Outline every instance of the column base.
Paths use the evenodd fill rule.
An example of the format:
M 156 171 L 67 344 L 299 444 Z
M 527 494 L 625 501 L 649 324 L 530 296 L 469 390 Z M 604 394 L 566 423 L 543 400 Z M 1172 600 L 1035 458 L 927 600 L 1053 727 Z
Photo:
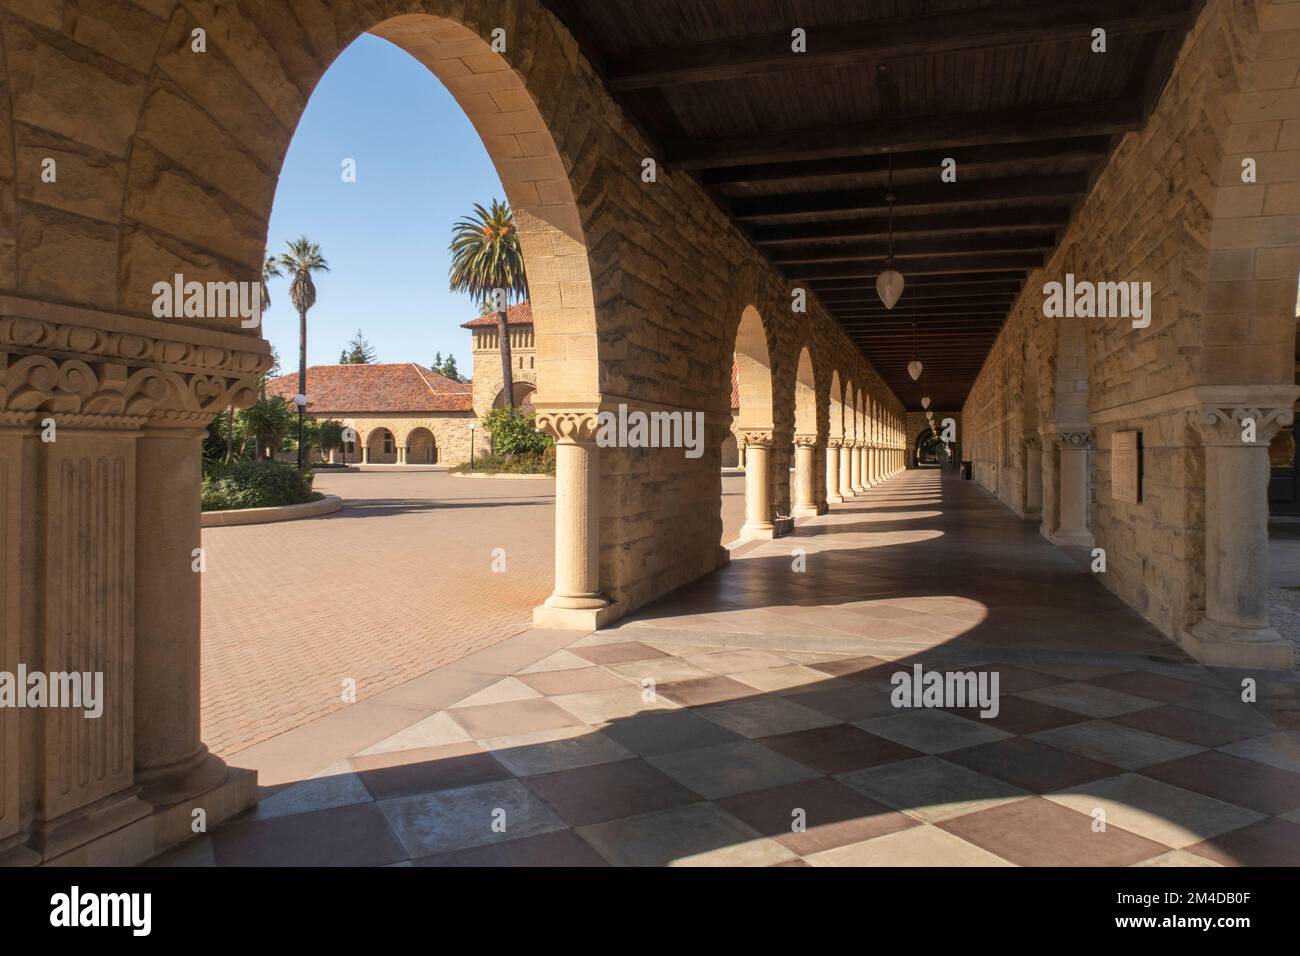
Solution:
M 544 604 L 533 608 L 533 627 L 546 629 L 584 631 L 588 632 L 596 630 L 622 616 L 623 612 L 619 606 L 600 599 L 600 603 L 584 607 L 563 606 L 552 602 L 557 597 L 553 595 Z M 574 599 L 559 598 L 560 601 L 570 601 Z
M 792 510 L 793 517 L 802 517 L 815 516 L 822 513 L 816 505 L 796 505 Z
M 769 540 L 777 537 L 776 526 L 773 522 L 755 523 L 746 522 L 740 530 L 739 537 L 743 540 Z
M 167 805 L 185 800 L 218 786 L 226 777 L 228 768 L 225 762 L 209 752 L 204 744 L 190 757 L 172 764 L 146 770 L 136 769 L 135 781 L 140 788 L 139 797 L 156 806 Z
M 1091 533 L 1084 531 L 1059 531 L 1043 534 L 1049 541 L 1060 547 L 1075 547 L 1091 549 L 1095 546 L 1095 539 Z
M 842 503 L 844 499 L 840 494 L 831 495 L 827 494 L 826 500 L 828 504 Z
M 1241 627 L 1215 622 L 1204 618 L 1182 635 L 1180 643 L 1197 661 L 1208 666 L 1285 671 L 1295 669 L 1295 646 L 1270 627 Z

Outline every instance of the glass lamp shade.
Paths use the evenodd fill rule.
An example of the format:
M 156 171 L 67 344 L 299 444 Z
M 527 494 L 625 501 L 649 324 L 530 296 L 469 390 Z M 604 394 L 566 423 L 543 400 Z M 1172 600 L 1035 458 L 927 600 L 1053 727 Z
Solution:
M 909 375 L 914 381 L 919 380 L 923 369 L 923 364 L 918 360 L 913 360 L 908 363 L 907 370 Z
M 931 399 L 927 396 L 922 398 L 921 402 L 923 409 L 929 409 L 931 403 Z
M 294 404 L 301 407 L 305 407 L 308 403 L 306 395 L 300 393 L 295 396 L 294 400 Z
M 880 298 L 887 309 L 892 309 L 898 301 L 904 289 L 904 278 L 897 270 L 887 269 L 879 275 L 876 281 L 876 288 Z

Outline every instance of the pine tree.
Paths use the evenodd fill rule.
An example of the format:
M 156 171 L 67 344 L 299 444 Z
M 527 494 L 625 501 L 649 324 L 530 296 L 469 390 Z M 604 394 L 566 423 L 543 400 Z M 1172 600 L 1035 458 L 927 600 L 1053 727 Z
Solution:
M 339 364 L 374 364 L 377 360 L 377 353 L 364 337 L 359 328 L 355 335 L 342 352 L 340 357 Z

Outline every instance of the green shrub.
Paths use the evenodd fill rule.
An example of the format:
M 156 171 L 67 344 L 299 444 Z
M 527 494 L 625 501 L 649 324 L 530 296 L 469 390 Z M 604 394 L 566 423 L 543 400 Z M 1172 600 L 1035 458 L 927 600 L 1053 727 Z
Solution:
M 474 460 L 472 469 L 469 463 L 461 463 L 450 470 L 454 472 L 490 474 L 495 473 L 528 474 L 555 474 L 555 458 L 553 446 L 542 452 L 529 452 L 520 454 L 483 456 Z
M 312 472 L 301 473 L 291 464 L 272 461 L 244 461 L 210 467 L 204 477 L 202 488 L 202 511 L 215 511 L 278 506 L 304 503 L 324 497 L 312 491 Z
M 526 415 L 516 408 L 500 408 L 491 410 L 483 419 L 483 426 L 493 438 L 493 455 L 506 456 L 532 453 L 540 454 L 553 445 L 553 440 L 546 434 L 535 429 L 532 415 Z

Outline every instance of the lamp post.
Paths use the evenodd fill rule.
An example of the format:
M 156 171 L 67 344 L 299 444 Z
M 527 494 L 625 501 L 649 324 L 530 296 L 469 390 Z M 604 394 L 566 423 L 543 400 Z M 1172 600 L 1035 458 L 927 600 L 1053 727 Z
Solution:
M 297 464 L 299 471 L 304 470 L 305 464 L 304 433 L 304 419 L 307 396 L 301 392 L 294 397 L 294 402 L 298 409 L 298 428 L 297 432 L 298 444 Z

